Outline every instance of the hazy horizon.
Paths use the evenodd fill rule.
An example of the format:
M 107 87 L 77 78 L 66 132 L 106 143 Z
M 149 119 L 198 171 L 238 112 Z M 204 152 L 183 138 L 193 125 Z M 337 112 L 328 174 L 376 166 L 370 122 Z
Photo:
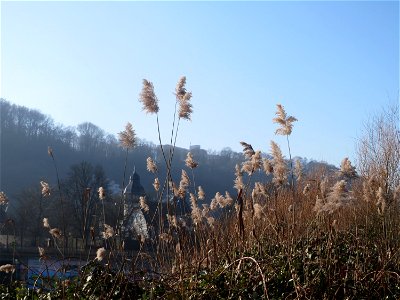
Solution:
M 274 135 L 277 125 L 272 123 L 277 103 L 282 103 L 288 114 L 297 117 L 291 137 L 292 155 L 328 162 L 337 166 L 345 156 L 355 159 L 354 151 L 356 139 L 361 133 L 363 122 L 386 105 L 398 102 L 399 84 L 399 2 L 392 2 L 23 2 L 1 1 L 1 97 L 12 103 L 39 110 L 65 126 L 75 126 L 88 120 L 113 135 L 123 130 L 126 123 L 131 122 L 140 138 L 158 144 L 155 116 L 145 115 L 138 100 L 143 77 L 153 82 L 160 104 L 160 119 L 163 143 L 169 143 L 175 99 L 173 93 L 179 77 L 185 75 L 187 79 L 187 89 L 193 92 L 193 113 L 191 122 L 182 122 L 176 146 L 188 148 L 191 144 L 218 151 L 225 147 L 241 152 L 240 140 L 252 144 L 255 149 L 270 153 L 270 140 L 276 141 L 287 158 L 286 138 Z

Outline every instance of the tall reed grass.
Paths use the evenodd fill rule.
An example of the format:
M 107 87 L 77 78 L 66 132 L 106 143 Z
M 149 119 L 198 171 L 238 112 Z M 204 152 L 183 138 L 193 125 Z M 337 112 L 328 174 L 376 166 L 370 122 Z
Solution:
M 180 183 L 173 182 L 173 157 L 181 120 L 190 120 L 193 109 L 191 102 L 192 94 L 186 90 L 186 78 L 182 77 L 176 85 L 174 118 L 167 152 L 163 142 L 158 119 L 159 108 L 153 85 L 150 81 L 144 80 L 140 100 L 146 113 L 155 114 L 162 158 L 161 162 L 152 157 L 147 158 L 147 170 L 154 175 L 154 187 L 157 197 L 151 201 L 158 203 L 154 211 L 149 211 L 148 199 L 142 197 L 139 202 L 141 210 L 149 215 L 147 227 L 151 229 L 148 235 L 139 235 L 140 247 L 135 253 L 127 254 L 121 234 L 123 220 L 119 219 L 114 227 L 107 225 L 103 206 L 103 237 L 107 242 L 104 247 L 98 247 L 76 278 L 67 280 L 43 278 L 38 289 L 27 289 L 16 282 L 0 286 L 0 293 L 4 299 L 31 297 L 35 299 L 42 297 L 96 299 L 334 299 L 398 299 L 400 295 L 400 233 L 399 206 L 400 187 L 398 179 L 389 189 L 382 179 L 382 174 L 359 174 L 348 158 L 343 160 L 337 173 L 324 166 L 306 171 L 298 159 L 293 166 L 289 141 L 296 118 L 287 115 L 282 105 L 278 104 L 276 116 L 272 121 L 280 126 L 275 132 L 286 136 L 290 159 L 285 159 L 278 144 L 272 140 L 270 144 L 270 159 L 245 142 L 241 142 L 245 161 L 234 169 L 235 179 L 232 185 L 237 191 L 236 196 L 222 190 L 213 196 L 207 195 L 207 188 L 196 185 L 196 170 L 202 167 L 190 151 L 185 161 L 186 169 L 182 170 Z M 127 127 L 120 135 L 121 146 L 134 151 L 135 137 L 132 124 L 128 123 Z M 50 227 L 48 219 L 44 218 L 43 223 L 56 242 L 64 238 L 60 229 Z M 43 197 L 50 193 L 50 187 L 42 181 Z M 13 272 L 14 265 L 0 266 L 0 271 Z M 0 193 L 0 206 L 8 203 L 5 194 Z M 265 178 L 256 181 L 253 176 L 256 172 L 263 173 Z M 165 164 L 166 174 L 160 174 L 159 162 Z M 105 193 L 103 187 L 98 190 L 100 199 L 104 199 Z M 44 250 L 39 248 L 38 257 L 45 258 Z M 123 182 L 125 184 L 126 167 L 125 163 Z M 65 258 L 60 248 L 61 260 Z

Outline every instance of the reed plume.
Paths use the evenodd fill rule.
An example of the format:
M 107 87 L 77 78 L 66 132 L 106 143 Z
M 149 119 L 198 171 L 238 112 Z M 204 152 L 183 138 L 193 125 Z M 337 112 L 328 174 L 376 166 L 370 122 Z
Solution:
M 295 177 L 296 175 L 297 181 L 300 181 L 302 177 L 303 173 L 303 168 L 301 163 L 299 159 L 297 159 L 295 163 L 294 172 Z
M 273 141 L 271 141 L 271 152 L 273 159 L 273 166 L 274 170 L 273 175 L 273 182 L 277 185 L 284 185 L 287 179 L 287 167 L 285 162 L 281 151 L 278 145 Z
M 242 165 L 241 171 L 247 173 L 249 175 L 251 175 L 254 171 L 251 161 L 245 161 Z
M 114 230 L 110 225 L 104 224 L 105 231 L 103 232 L 102 233 L 103 238 L 106 239 L 110 238 L 114 236 Z
M 0 205 L 4 205 L 8 203 L 9 201 L 9 200 L 5 193 L 4 192 L 0 192 Z
M 53 150 L 49 145 L 48 147 L 48 155 L 51 157 L 53 157 Z
M 127 149 L 131 149 L 135 147 L 136 143 L 136 137 L 135 132 L 131 123 L 128 122 L 125 127 L 125 130 L 121 132 L 118 133 L 119 137 L 119 141 L 122 147 Z
M 263 161 L 263 169 L 266 175 L 270 175 L 269 174 L 273 173 L 273 166 L 271 160 L 267 158 L 264 158 Z
M 159 111 L 158 100 L 155 94 L 154 89 L 153 83 L 145 79 L 143 79 L 143 85 L 142 90 L 140 94 L 139 101 L 142 102 L 143 106 L 143 110 L 147 113 L 153 114 L 158 112 Z
M 42 187 L 42 191 L 41 192 L 43 197 L 47 197 L 50 196 L 50 189 L 49 184 L 43 181 L 40 181 L 41 187 Z
M 104 200 L 106 197 L 105 189 L 103 187 L 99 187 L 98 191 L 99 197 L 100 200 Z
M 143 211 L 147 212 L 149 211 L 149 207 L 146 201 L 146 198 L 144 196 L 140 196 L 139 201 L 140 206 Z
M 198 199 L 203 200 L 205 199 L 205 193 L 202 187 L 200 185 L 198 188 Z
M 99 260 L 97 261 L 102 261 L 104 259 L 106 252 L 105 248 L 103 247 L 99 248 L 98 248 L 96 252 L 96 257 L 95 259 Z
M 61 230 L 57 228 L 52 228 L 54 229 L 50 229 L 49 232 L 54 238 L 62 239 L 60 238 L 62 238 L 62 234 Z
M 277 104 L 277 107 L 276 116 L 273 120 L 273 122 L 278 124 L 281 126 L 276 130 L 275 134 L 284 135 L 290 135 L 292 131 L 293 127 L 293 122 L 298 121 L 295 117 L 291 116 L 287 116 L 287 115 L 284 108 L 281 104 Z
M 210 216 L 211 217 L 207 217 L 207 223 L 212 229 L 214 226 L 215 222 L 215 218 Z
M 185 198 L 186 190 L 189 186 L 190 180 L 189 182 L 189 177 L 186 172 L 185 170 L 182 170 L 181 178 L 179 186 L 179 192 L 178 190 L 179 195 L 183 200 L 184 196 Z
M 148 171 L 152 173 L 156 173 L 157 171 L 157 166 L 156 164 L 151 157 L 148 157 L 146 161 L 147 169 Z
M 330 214 L 343 207 L 351 205 L 353 200 L 346 188 L 346 182 L 343 180 L 339 180 L 341 181 L 336 182 L 334 186 L 331 188 L 331 192 L 327 195 L 326 201 L 322 206 L 318 212 L 318 213 L 327 212 Z
M 159 191 L 160 186 L 159 179 L 157 178 L 155 178 L 153 184 L 154 189 L 157 191 Z
M 291 172 L 291 183 L 292 189 L 294 186 L 294 181 L 291 151 L 289 140 L 289 136 L 292 132 L 293 126 L 293 122 L 297 121 L 296 117 L 291 116 L 287 116 L 283 106 L 281 104 L 277 104 L 276 118 L 273 119 L 273 122 L 278 124 L 281 126 L 276 130 L 275 134 L 284 135 L 286 136 L 288 149 L 289 153 L 290 168 Z M 294 194 L 294 190 L 293 188 L 293 192 Z
M 193 112 L 192 105 L 190 101 L 192 97 L 192 93 L 191 92 L 187 92 L 185 85 L 186 85 L 186 77 L 184 76 L 179 79 L 179 80 L 176 87 L 175 93 L 177 100 L 179 104 L 179 110 L 178 114 L 179 118 L 185 119 L 187 120 L 191 120 L 191 113 Z
M 39 256 L 40 258 L 44 258 L 45 254 L 45 249 L 39 246 L 38 248 Z
M 210 211 L 210 206 L 207 204 L 202 204 L 203 208 L 202 211 L 202 215 L 203 217 L 207 217 Z
M 49 228 L 50 229 L 51 228 L 49 223 L 48 218 L 43 218 L 43 225 L 45 228 Z
M 266 189 L 264 185 L 260 182 L 255 182 L 254 187 L 252 193 L 252 195 L 253 199 L 257 197 L 257 196 L 261 196 L 267 198 L 268 196 L 267 190 Z
M 243 173 L 239 165 L 237 164 L 236 163 L 235 169 L 235 173 L 234 188 L 238 191 L 239 191 L 244 188 L 243 177 Z
M 193 169 L 197 167 L 198 166 L 198 162 L 196 162 L 193 158 L 193 156 L 191 152 L 188 152 L 187 157 L 185 161 L 186 166 L 191 169 Z
M 348 178 L 353 178 L 357 176 L 357 173 L 354 166 L 352 166 L 351 161 L 347 158 L 349 157 L 345 157 L 342 161 L 341 163 L 340 170 L 340 174 Z
M 13 273 L 15 270 L 15 266 L 10 264 L 8 264 L 0 266 L 0 272 L 11 273 Z
M 202 212 L 199 208 L 197 204 L 197 200 L 195 195 L 192 193 L 190 193 L 190 200 L 192 212 L 191 213 L 192 219 L 194 223 L 194 224 L 198 224 L 201 222 L 202 218 Z
M 254 149 L 253 149 L 252 145 L 242 141 L 240 143 L 243 147 L 243 152 L 245 156 L 247 159 L 251 159 L 251 158 L 255 153 Z

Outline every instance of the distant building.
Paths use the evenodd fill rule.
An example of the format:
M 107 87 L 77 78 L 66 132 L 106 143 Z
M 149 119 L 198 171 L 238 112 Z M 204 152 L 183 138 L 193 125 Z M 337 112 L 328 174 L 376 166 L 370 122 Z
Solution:
M 195 150 L 200 151 L 201 147 L 200 145 L 191 145 L 189 149 L 191 150 L 189 151 L 197 151 Z
M 135 203 L 139 204 L 139 200 L 141 196 L 145 196 L 146 194 L 144 189 L 140 181 L 140 177 L 136 171 L 135 167 L 134 170 L 131 176 L 130 177 L 128 185 L 124 188 L 124 193 L 123 193 L 126 200 L 126 202 L 131 202 L 131 205 Z
M 201 160 L 203 160 L 207 158 L 207 151 L 203 149 L 202 150 L 200 145 L 192 145 L 189 147 L 189 151 L 194 155 L 194 159 Z
M 126 240 L 137 239 L 144 241 L 148 237 L 148 233 L 146 221 L 140 207 L 140 197 L 146 195 L 145 191 L 143 187 L 140 182 L 140 178 L 135 169 L 130 177 L 128 185 L 125 188 L 123 193 L 124 197 L 124 211 L 123 230 L 124 236 Z

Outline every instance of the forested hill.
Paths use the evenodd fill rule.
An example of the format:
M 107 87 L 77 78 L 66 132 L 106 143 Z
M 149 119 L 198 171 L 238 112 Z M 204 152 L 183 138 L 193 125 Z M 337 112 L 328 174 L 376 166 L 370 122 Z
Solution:
M 10 197 L 27 188 L 35 188 L 40 189 L 40 180 L 47 181 L 54 185 L 57 179 L 55 169 L 51 158 L 48 154 L 48 145 L 52 148 L 61 179 L 68 177 L 71 172 L 71 167 L 84 161 L 89 163 L 94 167 L 101 167 L 109 181 L 122 185 L 126 151 L 120 147 L 119 142 L 115 136 L 108 134 L 96 125 L 88 122 L 80 124 L 75 127 L 66 127 L 59 125 L 50 117 L 36 110 L 13 104 L 1 98 L 0 102 L 1 140 L 1 168 L 0 189 Z M 236 153 L 227 149 L 218 153 L 211 154 L 201 149 L 192 150 L 195 160 L 199 161 L 199 166 L 196 170 L 196 185 L 202 185 L 207 188 L 207 194 L 211 196 L 217 191 L 225 191 L 233 186 L 235 164 L 240 162 L 243 158 L 242 153 Z M 146 160 L 149 156 L 158 161 L 161 175 L 163 171 L 162 157 L 158 146 L 138 140 L 137 146 L 129 152 L 127 172 L 132 172 L 134 166 L 141 177 L 142 183 L 146 190 L 153 191 L 152 183 L 155 177 L 146 170 Z M 174 172 L 173 176 L 179 182 L 180 176 L 188 150 L 177 147 L 174 156 L 173 168 Z
M 40 180 L 46 181 L 53 185 L 57 182 L 56 172 L 52 159 L 48 154 L 48 146 L 53 149 L 54 156 L 61 180 L 66 180 L 82 162 L 87 162 L 92 169 L 102 172 L 109 182 L 113 182 L 121 186 L 123 178 L 126 151 L 120 147 L 119 142 L 115 136 L 108 134 L 103 130 L 90 122 L 86 122 L 73 127 L 66 127 L 59 125 L 50 117 L 36 110 L 13 104 L 0 98 L 1 145 L 0 162 L 1 166 L 0 189 L 11 198 L 26 188 L 40 189 Z M 209 199 L 218 191 L 223 192 L 227 190 L 232 191 L 233 185 L 235 165 L 245 160 L 242 153 L 233 152 L 228 147 L 219 152 L 210 153 L 201 149 L 192 149 L 194 159 L 199 162 L 199 167 L 195 170 L 196 184 L 203 186 Z M 164 166 L 159 146 L 138 139 L 137 146 L 129 152 L 127 170 L 127 179 L 134 166 L 141 177 L 141 181 L 144 187 L 150 194 L 153 190 L 152 184 L 155 176 L 146 170 L 146 160 L 149 156 L 157 161 L 161 174 L 165 174 Z M 178 183 L 181 173 L 181 169 L 185 168 L 184 161 L 189 150 L 180 148 L 176 148 L 174 156 L 173 169 L 173 177 Z M 308 162 L 303 159 L 306 170 L 321 163 Z M 164 146 L 167 151 L 169 146 Z

